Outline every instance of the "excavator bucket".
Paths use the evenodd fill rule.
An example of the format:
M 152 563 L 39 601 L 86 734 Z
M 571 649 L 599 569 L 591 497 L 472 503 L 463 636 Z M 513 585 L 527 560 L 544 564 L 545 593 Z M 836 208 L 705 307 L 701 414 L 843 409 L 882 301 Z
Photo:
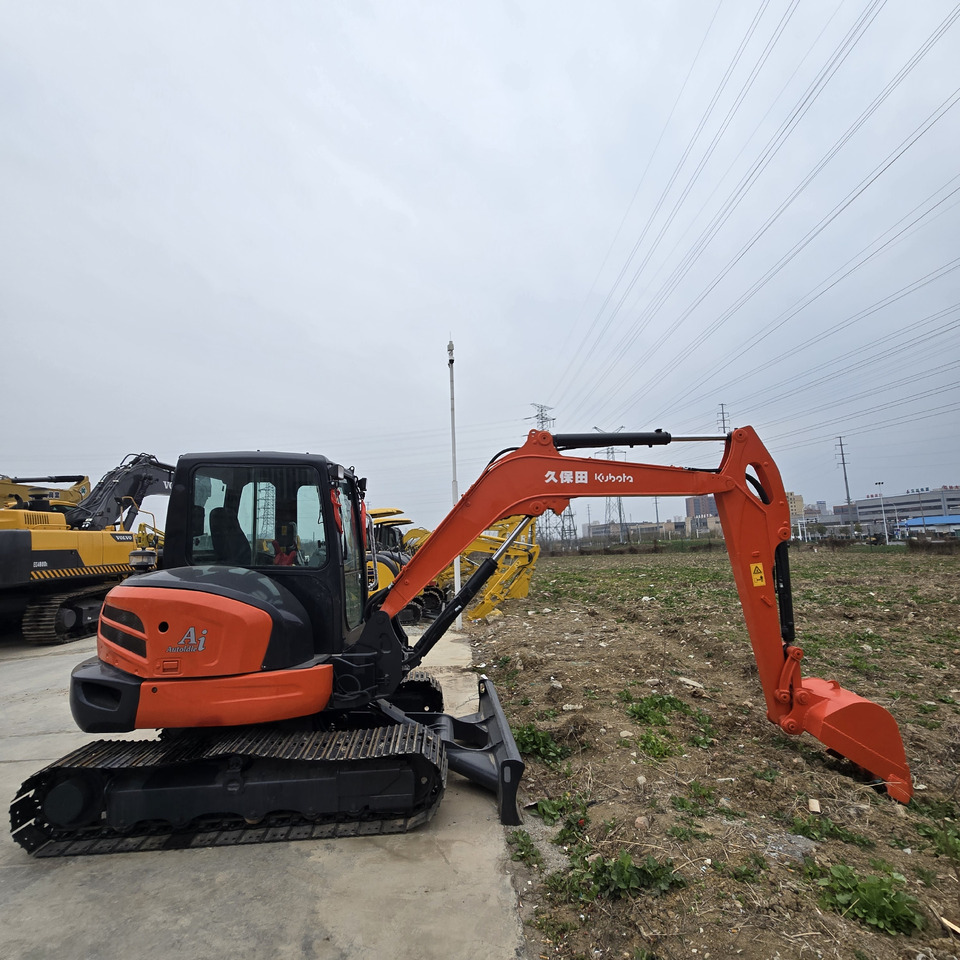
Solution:
M 896 721 L 886 709 L 843 688 L 837 682 L 805 677 L 795 699 L 798 707 L 778 723 L 788 733 L 808 732 L 819 740 L 829 749 L 880 778 L 893 799 L 908 804 L 914 790 L 902 740 Z

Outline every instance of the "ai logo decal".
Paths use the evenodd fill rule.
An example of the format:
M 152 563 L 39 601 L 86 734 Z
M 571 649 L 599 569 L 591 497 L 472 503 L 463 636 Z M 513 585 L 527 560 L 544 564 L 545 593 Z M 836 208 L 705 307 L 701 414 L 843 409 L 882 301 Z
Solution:
M 181 639 L 177 644 L 167 648 L 167 653 L 192 653 L 204 651 L 207 629 L 202 629 L 198 635 L 194 626 L 190 626 Z

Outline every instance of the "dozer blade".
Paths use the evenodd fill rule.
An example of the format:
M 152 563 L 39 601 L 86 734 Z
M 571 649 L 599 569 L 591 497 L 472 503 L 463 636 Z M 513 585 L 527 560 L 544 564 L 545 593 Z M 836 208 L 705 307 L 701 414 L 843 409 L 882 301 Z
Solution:
M 518 800 L 518 789 L 525 766 L 516 744 L 493 682 L 484 675 L 478 679 L 478 709 L 476 713 L 462 717 L 431 713 L 405 713 L 381 700 L 378 709 L 397 723 L 422 725 L 431 731 L 444 745 L 449 768 L 496 795 L 499 819 L 502 824 L 516 826 L 522 823 Z
M 883 780 L 889 796 L 903 803 L 909 803 L 913 793 L 912 780 L 897 722 L 886 709 L 843 688 L 837 682 L 808 677 L 803 679 L 801 689 L 795 693 L 795 708 L 778 722 L 787 733 L 798 734 L 805 730 L 819 740 L 829 749 Z

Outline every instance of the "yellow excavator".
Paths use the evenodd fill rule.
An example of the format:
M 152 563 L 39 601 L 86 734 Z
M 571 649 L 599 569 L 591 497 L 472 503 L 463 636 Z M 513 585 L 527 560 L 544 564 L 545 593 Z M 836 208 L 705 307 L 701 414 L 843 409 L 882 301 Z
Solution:
M 77 505 L 92 491 L 89 476 L 75 475 L 36 477 L 15 477 L 0 475 L 0 507 L 15 507 L 33 500 L 42 499 L 50 501 L 54 506 L 64 508 Z M 66 488 L 36 485 L 51 483 L 61 484 L 68 483 L 72 485 Z
M 500 551 L 500 563 L 496 575 L 487 582 L 464 615 L 469 621 L 488 617 L 506 598 L 525 598 L 528 594 L 530 582 L 540 550 L 536 540 L 535 522 L 523 517 L 512 517 L 497 522 L 472 542 L 460 556 L 461 575 L 465 580 L 488 558 Z M 373 525 L 375 550 L 368 563 L 368 580 L 381 588 L 392 583 L 400 569 L 426 543 L 431 531 L 412 526 L 413 522 L 397 508 L 370 508 L 368 512 Z M 401 612 L 401 621 L 407 625 L 415 625 L 423 618 L 432 619 L 439 614 L 455 591 L 455 566 L 450 564 Z
M 132 531 L 145 496 L 170 493 L 174 468 L 147 454 L 129 455 L 78 502 L 72 504 L 63 499 L 32 495 L 25 501 L 15 496 L 13 505 L 0 508 L 0 621 L 6 631 L 20 631 L 24 639 L 35 644 L 63 644 L 94 632 L 104 597 L 112 586 L 145 566 L 131 564 L 131 552 L 138 547 L 152 547 L 155 551 L 159 538 L 156 532 Z

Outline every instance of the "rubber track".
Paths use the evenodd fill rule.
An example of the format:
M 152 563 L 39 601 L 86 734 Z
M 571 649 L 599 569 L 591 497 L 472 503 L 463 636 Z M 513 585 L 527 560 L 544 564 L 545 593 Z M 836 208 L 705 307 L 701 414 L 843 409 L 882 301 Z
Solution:
M 25 781 L 9 811 L 14 839 L 37 858 L 202 847 L 404 833 L 430 820 L 442 799 L 448 769 L 442 742 L 423 727 L 406 725 L 338 732 L 281 733 L 270 731 L 208 735 L 191 733 L 179 736 L 173 741 L 95 741 L 43 769 Z M 171 829 L 169 824 L 152 824 L 121 833 L 106 827 L 90 826 L 72 830 L 49 824 L 42 815 L 42 800 L 46 790 L 66 771 L 100 771 L 106 774 L 135 769 L 174 767 L 194 761 L 222 757 L 243 757 L 348 766 L 356 762 L 417 755 L 428 762 L 436 772 L 436 782 L 422 808 L 378 819 L 316 821 L 287 812 L 265 817 L 253 825 L 235 818 L 205 817 L 186 828 Z
M 60 645 L 90 635 L 90 628 L 80 628 L 62 635 L 56 632 L 56 622 L 60 609 L 66 602 L 86 596 L 94 596 L 101 592 L 104 598 L 111 587 L 120 581 L 116 581 L 47 596 L 31 602 L 24 613 L 22 621 L 21 632 L 26 641 L 35 645 Z
M 442 687 L 435 677 L 423 670 L 417 669 L 409 673 L 400 684 L 395 692 L 387 699 L 406 712 L 419 712 L 442 713 L 444 708 L 444 703 Z

